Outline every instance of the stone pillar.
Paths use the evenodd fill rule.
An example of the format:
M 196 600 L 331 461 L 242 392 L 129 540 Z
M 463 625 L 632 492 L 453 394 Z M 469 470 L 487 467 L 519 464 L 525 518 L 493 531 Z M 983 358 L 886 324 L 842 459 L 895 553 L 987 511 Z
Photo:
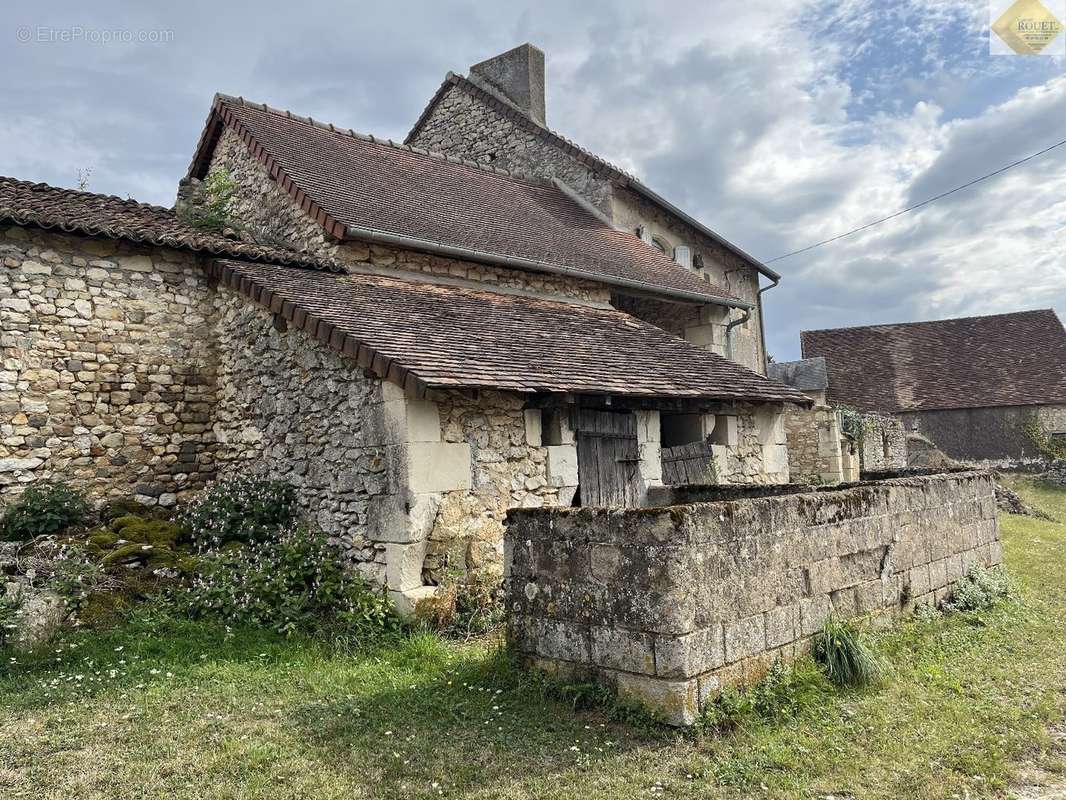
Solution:
M 546 443 L 546 472 L 549 485 L 558 488 L 558 505 L 567 506 L 572 504 L 579 483 L 577 452 L 575 433 L 570 424 L 568 409 L 560 409 L 550 415 L 547 429 L 541 431 L 542 441 Z M 527 438 L 530 432 L 530 423 L 527 416 Z
M 686 327 L 684 331 L 684 339 L 702 349 L 714 352 L 724 357 L 726 356 L 726 329 L 729 319 L 729 307 L 709 304 L 701 307 L 699 311 L 699 324 Z
M 639 464 L 639 470 L 641 481 L 641 499 L 645 497 L 649 488 L 663 485 L 662 478 L 661 431 L 660 422 L 660 412 L 656 410 L 639 410 L 635 412 L 637 423 L 637 436 Z
M 771 483 L 788 483 L 790 478 L 784 409 L 780 406 L 763 406 L 756 410 L 755 416 L 756 434 L 762 449 L 763 472 Z
M 368 537 L 384 545 L 386 586 L 399 611 L 404 614 L 416 613 L 419 603 L 436 597 L 436 587 L 422 585 L 422 569 L 430 534 L 433 529 L 442 494 L 449 491 L 470 489 L 471 483 L 471 450 L 467 443 L 448 443 L 442 441 L 439 410 L 433 401 L 408 398 L 398 386 L 384 381 L 382 385 L 382 416 L 390 466 L 389 484 L 391 493 L 371 498 L 368 514 Z

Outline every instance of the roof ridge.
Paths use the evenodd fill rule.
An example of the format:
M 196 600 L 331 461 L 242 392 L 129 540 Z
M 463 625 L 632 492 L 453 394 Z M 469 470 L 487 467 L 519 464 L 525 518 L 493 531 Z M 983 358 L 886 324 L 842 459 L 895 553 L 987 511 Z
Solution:
M 138 208 L 167 213 L 173 213 L 172 209 L 166 207 L 140 201 L 128 197 L 124 198 L 119 196 L 87 191 L 79 189 L 71 189 L 42 182 L 27 181 L 12 177 L 0 175 L 0 183 L 16 184 L 31 189 L 44 189 L 56 191 L 60 191 L 81 197 L 99 199 L 117 202 L 131 208 Z
M 898 327 L 908 327 L 975 320 L 1022 316 L 1047 312 L 1058 315 L 1054 308 L 1049 307 L 1009 312 L 1003 312 L 992 314 L 974 315 L 928 320 L 919 320 L 906 322 L 880 323 L 819 329 L 802 330 L 800 334 L 861 330 L 867 330 L 875 328 Z
M 375 135 L 362 133 L 351 128 L 339 127 L 331 123 L 327 123 L 283 109 L 248 100 L 240 96 L 234 96 L 216 92 L 214 106 L 223 103 L 235 104 L 271 113 L 284 115 L 289 119 L 308 124 L 325 131 L 388 147 L 474 168 L 493 174 L 540 186 L 551 184 L 548 180 L 532 174 L 506 169 L 440 152 L 434 151 Z

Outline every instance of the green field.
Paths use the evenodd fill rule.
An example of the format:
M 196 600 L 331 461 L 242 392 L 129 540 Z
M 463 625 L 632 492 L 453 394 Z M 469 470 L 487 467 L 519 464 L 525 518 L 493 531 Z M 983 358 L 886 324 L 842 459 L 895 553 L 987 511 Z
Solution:
M 1020 597 L 988 612 L 907 622 L 875 636 L 891 670 L 882 688 L 860 692 L 835 691 L 809 664 L 800 668 L 795 700 L 771 714 L 750 714 L 731 733 L 679 732 L 650 725 L 613 722 L 603 711 L 577 711 L 515 667 L 495 642 L 455 643 L 424 634 L 361 651 L 148 615 L 108 632 L 80 632 L 33 656 L 0 654 L 0 798 L 392 798 L 449 797 L 505 798 L 760 797 L 951 798 L 1004 796 L 1023 761 L 1034 761 L 1051 773 L 1066 774 L 1066 765 L 1046 753 L 1048 728 L 1066 716 L 1066 492 L 1015 479 L 1019 492 L 1062 522 L 1004 516 L 1002 526 L 1007 567 L 1018 583 Z

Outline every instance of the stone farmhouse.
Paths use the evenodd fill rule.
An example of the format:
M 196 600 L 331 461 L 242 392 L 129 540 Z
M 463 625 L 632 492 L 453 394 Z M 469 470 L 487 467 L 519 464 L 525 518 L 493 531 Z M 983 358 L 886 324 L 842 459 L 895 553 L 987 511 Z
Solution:
M 1052 309 L 937 321 L 810 331 L 802 332 L 802 351 L 805 358 L 824 358 L 828 366 L 828 400 L 860 410 L 894 415 L 902 422 L 911 439 L 928 439 L 948 456 L 959 461 L 996 466 L 1013 466 L 1040 459 L 1031 434 L 1035 428 L 1039 436 L 1066 436 L 1066 330 Z
M 411 610 L 452 573 L 501 566 L 504 516 L 511 507 L 640 505 L 674 449 L 705 445 L 704 465 L 718 483 L 787 483 L 790 476 L 784 424 L 786 410 L 812 404 L 804 393 L 766 377 L 760 297 L 780 277 L 618 169 L 546 128 L 543 53 L 525 45 L 447 78 L 402 145 L 233 97 L 216 95 L 174 209 L 0 178 L 0 300 L 3 358 L 0 374 L 0 498 L 50 477 L 65 477 L 98 496 L 129 495 L 167 507 L 221 474 L 254 474 L 292 481 L 310 522 L 340 539 L 361 573 L 388 588 L 401 608 Z M 204 224 L 221 208 L 223 225 Z

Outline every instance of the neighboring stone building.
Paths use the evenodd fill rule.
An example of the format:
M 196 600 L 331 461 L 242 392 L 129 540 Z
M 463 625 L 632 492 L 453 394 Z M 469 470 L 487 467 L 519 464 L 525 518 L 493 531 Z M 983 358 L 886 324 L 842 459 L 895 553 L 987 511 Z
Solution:
M 362 573 L 388 587 L 401 607 L 411 608 L 453 572 L 500 566 L 504 515 L 513 507 L 638 505 L 662 481 L 663 447 L 712 440 L 715 479 L 727 483 L 783 483 L 789 480 L 783 416 L 789 404 L 808 405 L 805 395 L 763 376 L 756 311 L 759 266 L 720 243 L 708 241 L 747 271 L 720 284 L 628 231 L 617 229 L 581 195 L 559 183 L 369 137 L 234 98 L 218 96 L 173 211 L 113 198 L 0 178 L 0 303 L 4 357 L 0 381 L 0 498 L 51 476 L 68 478 L 97 496 L 134 494 L 144 502 L 171 505 L 218 474 L 255 474 L 293 481 L 308 519 L 340 540 Z M 224 233 L 202 227 L 222 205 Z M 691 321 L 679 330 L 661 315 Z
M 811 408 L 791 407 L 785 419 L 788 443 L 790 472 L 794 481 L 811 480 L 828 483 L 858 481 L 861 472 L 898 470 L 909 466 L 907 436 L 900 421 L 894 417 L 870 412 L 861 412 L 849 407 L 833 407 L 828 400 L 828 370 L 825 358 L 816 357 L 789 362 L 770 363 L 767 375 L 803 392 L 815 403 Z
M 806 408 L 793 406 L 786 414 L 785 423 L 791 479 L 795 482 L 815 482 L 834 483 L 859 480 L 859 464 L 857 444 L 844 430 L 841 412 L 828 405 L 826 400 L 827 378 L 825 359 L 815 358 L 798 361 L 772 363 L 768 365 L 768 376 L 801 391 L 813 401 L 813 406 Z
M 973 463 L 1007 467 L 1040 460 L 1040 454 L 1033 442 L 1032 432 L 1052 437 L 1066 435 L 1066 330 L 1052 309 L 990 316 L 802 332 L 803 357 L 824 357 L 828 364 L 829 402 L 898 417 L 909 434 L 927 439 L 952 459 Z

